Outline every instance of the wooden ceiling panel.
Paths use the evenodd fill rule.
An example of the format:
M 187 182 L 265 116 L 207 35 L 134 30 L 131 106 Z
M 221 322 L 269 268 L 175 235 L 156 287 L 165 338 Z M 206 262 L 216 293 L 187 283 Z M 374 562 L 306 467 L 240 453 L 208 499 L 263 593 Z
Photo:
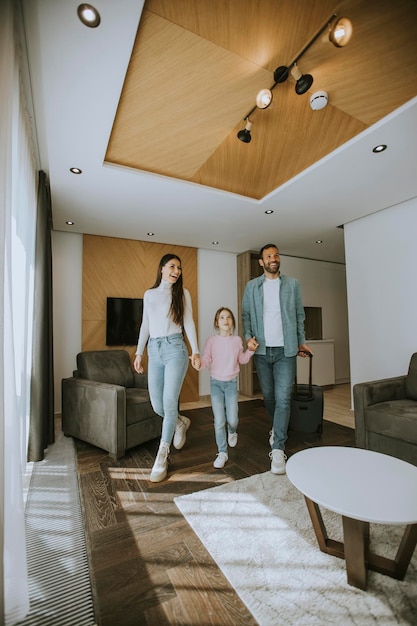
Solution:
M 247 0 L 174 0 L 147 0 L 146 9 L 240 56 L 268 69 L 273 73 L 275 68 L 291 61 L 302 48 L 307 40 L 317 31 L 333 12 L 336 2 L 332 0 L 322 0 L 315 2 L 308 0 L 265 0 L 259 1 Z
M 259 199 L 415 96 L 417 72 L 417 3 L 413 0 L 261 0 L 148 0 L 145 5 L 106 155 L 108 162 L 178 178 Z M 350 17 L 354 28 L 351 42 L 343 49 L 330 44 L 326 30 L 298 62 L 301 72 L 313 74 L 314 82 L 308 93 L 298 97 L 291 77 L 274 89 L 273 106 L 265 111 L 257 109 L 250 115 L 253 123 L 251 144 L 242 144 L 235 135 L 244 127 L 244 117 L 252 107 L 258 90 L 273 85 L 273 69 L 293 60 L 333 13 Z M 329 105 L 323 111 L 313 112 L 309 105 L 310 94 L 323 89 L 329 93 Z
M 336 107 L 368 125 L 373 124 L 412 98 L 417 94 L 416 82 L 417 76 L 417 40 L 416 29 L 410 26 L 417 23 L 417 3 L 413 0 L 373 0 L 367 2 L 363 0 L 345 0 L 339 9 L 351 18 L 354 28 L 351 42 L 344 48 L 340 49 L 328 44 L 327 34 L 309 50 L 300 62 L 300 67 L 305 72 L 311 72 L 314 77 L 314 84 L 310 91 L 323 88 L 328 91 L 330 102 Z
M 330 106 L 320 111 L 312 111 L 308 104 L 308 96 L 299 97 L 294 94 L 292 85 L 282 85 L 279 101 L 274 101 L 273 107 L 259 113 L 254 119 L 252 131 L 252 140 L 248 145 L 236 140 L 236 129 L 202 167 L 193 180 L 199 183 L 259 199 L 328 154 L 340 145 L 366 128 L 364 124 Z
M 143 17 L 129 67 L 106 155 L 106 161 L 170 176 L 188 179 L 193 175 L 224 139 L 240 118 L 242 110 L 252 107 L 253 96 L 265 83 L 270 81 L 270 73 L 223 48 L 217 46 L 152 13 L 146 13 Z

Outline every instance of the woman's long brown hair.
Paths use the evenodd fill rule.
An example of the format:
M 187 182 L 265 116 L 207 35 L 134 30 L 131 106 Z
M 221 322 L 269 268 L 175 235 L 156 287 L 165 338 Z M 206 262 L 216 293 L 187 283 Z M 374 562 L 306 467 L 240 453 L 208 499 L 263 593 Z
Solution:
M 182 326 L 183 325 L 184 311 L 184 296 L 182 276 L 182 271 L 177 281 L 172 286 L 172 299 L 169 313 L 175 323 Z M 170 260 L 175 259 L 181 264 L 181 260 L 177 255 L 168 253 L 161 258 L 158 266 L 156 280 L 151 289 L 157 288 L 160 284 L 162 279 L 162 269 Z

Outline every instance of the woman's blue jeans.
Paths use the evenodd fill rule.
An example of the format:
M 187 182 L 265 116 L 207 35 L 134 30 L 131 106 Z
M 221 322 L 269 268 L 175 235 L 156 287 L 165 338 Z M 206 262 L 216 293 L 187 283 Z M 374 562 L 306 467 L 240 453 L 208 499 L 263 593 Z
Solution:
M 286 439 L 287 441 L 291 404 L 291 397 L 296 371 L 296 356 L 292 357 L 285 357 L 283 347 L 266 347 L 266 355 L 259 355 L 255 353 L 254 357 L 256 369 L 264 400 L 265 405 L 272 422 L 273 428 L 274 442 L 272 448 L 284 450 Z
M 154 411 L 163 418 L 161 441 L 171 444 L 173 438 L 178 417 L 178 408 L 179 398 L 189 361 L 187 348 L 182 334 L 178 333 L 169 336 L 154 338 L 150 338 L 148 342 L 148 386 L 151 403 Z
M 227 453 L 227 430 L 231 433 L 235 433 L 238 426 L 238 404 L 237 377 L 229 381 L 222 381 L 212 378 L 210 380 L 210 384 L 212 407 L 214 418 L 215 437 L 218 451 Z

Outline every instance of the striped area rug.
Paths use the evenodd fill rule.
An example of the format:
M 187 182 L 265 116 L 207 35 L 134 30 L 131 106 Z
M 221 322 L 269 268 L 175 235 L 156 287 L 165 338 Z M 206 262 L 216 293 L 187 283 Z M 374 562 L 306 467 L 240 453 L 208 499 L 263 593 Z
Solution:
M 79 496 L 76 469 L 76 460 L 73 439 L 64 437 L 63 432 L 57 432 L 56 442 L 47 449 L 44 461 L 34 463 L 26 502 L 25 515 L 30 604 L 30 613 L 18 626 L 93 626 L 95 623 L 89 571 Z

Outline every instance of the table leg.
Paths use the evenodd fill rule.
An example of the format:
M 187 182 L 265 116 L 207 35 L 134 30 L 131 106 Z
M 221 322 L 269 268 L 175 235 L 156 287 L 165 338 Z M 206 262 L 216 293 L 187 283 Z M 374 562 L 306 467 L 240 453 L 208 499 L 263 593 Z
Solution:
M 369 553 L 368 560 L 368 569 L 387 575 L 398 580 L 403 580 L 405 576 L 411 559 L 417 544 L 417 524 L 411 524 L 406 527 L 395 558 L 391 559 L 373 553 Z
M 324 524 L 319 506 L 306 496 L 304 496 L 318 543 L 321 551 L 339 558 L 345 558 L 344 549 L 344 543 L 328 538 L 326 529 Z
M 347 582 L 351 585 L 361 589 L 366 590 L 367 586 L 367 565 L 369 546 L 369 523 L 342 516 L 344 537 L 344 547 L 347 575 Z
M 306 496 L 304 496 L 318 543 L 321 551 L 346 560 L 348 583 L 362 589 L 366 589 L 367 570 L 372 570 L 399 580 L 404 578 L 417 543 L 417 524 L 407 525 L 398 550 L 395 559 L 387 558 L 369 551 L 370 543 L 370 523 L 342 516 L 343 522 L 344 542 L 333 540 L 328 537 L 319 506 Z
M 395 559 L 396 566 L 395 571 L 395 577 L 400 580 L 404 579 L 409 564 L 414 552 L 414 550 L 417 544 L 417 524 L 407 525 Z

